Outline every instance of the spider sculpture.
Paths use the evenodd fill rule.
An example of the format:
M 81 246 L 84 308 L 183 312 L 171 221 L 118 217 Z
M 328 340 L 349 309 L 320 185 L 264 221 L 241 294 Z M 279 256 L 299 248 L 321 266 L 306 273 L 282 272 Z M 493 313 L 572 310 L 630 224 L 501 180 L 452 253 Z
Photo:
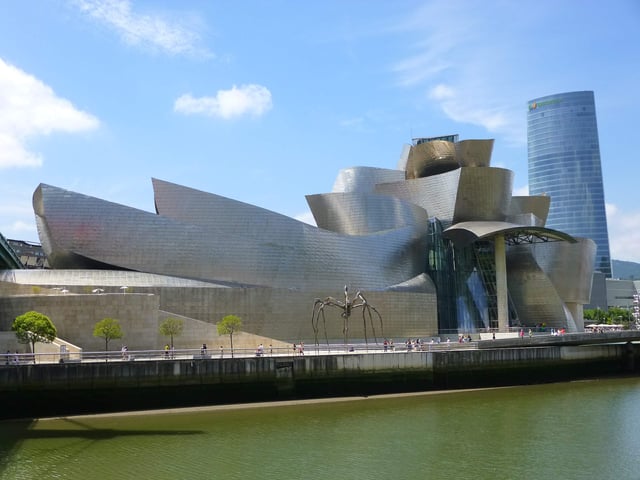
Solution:
M 339 300 L 332 297 L 327 297 L 323 300 L 319 299 L 315 299 L 312 316 L 312 325 L 315 336 L 316 345 L 318 345 L 319 324 L 321 318 L 325 337 L 325 341 L 329 344 L 326 330 L 325 307 L 335 307 L 342 310 L 341 316 L 343 319 L 343 330 L 345 346 L 348 345 L 349 323 L 349 319 L 354 309 L 361 308 L 363 321 L 365 342 L 368 344 L 367 331 L 367 319 L 373 333 L 376 344 L 378 343 L 375 330 L 374 313 L 379 322 L 381 334 L 383 328 L 381 315 L 376 308 L 369 304 L 359 290 L 351 299 L 346 285 L 344 288 L 344 301 Z

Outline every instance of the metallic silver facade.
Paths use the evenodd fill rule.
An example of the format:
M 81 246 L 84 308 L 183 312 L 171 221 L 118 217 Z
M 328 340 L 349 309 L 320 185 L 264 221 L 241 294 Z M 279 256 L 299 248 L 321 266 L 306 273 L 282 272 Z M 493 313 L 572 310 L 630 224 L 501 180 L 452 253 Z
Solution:
M 317 227 L 346 235 L 365 235 L 414 225 L 420 233 L 426 231 L 428 218 L 425 210 L 411 203 L 390 196 L 362 193 L 349 192 L 312 195 L 307 196 L 307 202 L 313 214 Z
M 424 209 L 429 217 L 435 217 L 446 223 L 450 223 L 453 218 L 461 169 L 458 169 L 441 174 L 435 176 L 390 183 L 378 184 L 374 190 L 378 193 L 393 196 L 414 204 Z
M 550 206 L 551 198 L 547 196 L 540 195 L 538 196 L 512 196 L 509 208 L 509 217 L 514 219 L 532 215 L 531 220 L 525 223 L 532 226 L 545 226 Z M 512 220 L 508 220 L 514 223 L 523 223 Z
M 434 140 L 412 146 L 410 150 L 406 167 L 406 178 L 409 179 L 421 178 L 449 171 L 459 167 L 458 161 L 456 157 L 455 143 L 441 140 Z
M 405 170 L 397 170 L 368 167 L 352 167 L 340 170 L 333 186 L 333 192 L 373 192 L 378 184 L 405 180 Z
M 405 281 L 422 273 L 425 255 L 425 239 L 419 224 L 362 236 L 345 236 L 319 229 L 273 212 L 218 196 L 160 181 L 154 180 L 157 215 L 41 184 L 33 195 L 40 236 L 51 265 L 55 268 L 104 265 L 133 270 L 229 284 L 303 289 L 330 288 L 347 283 L 361 289 L 378 290 Z
M 507 215 L 513 186 L 513 172 L 506 169 L 490 167 L 484 168 L 462 167 L 454 211 L 453 223 L 469 221 L 504 221 Z
M 576 242 L 543 242 L 535 244 L 531 248 L 535 259 L 540 267 L 550 279 L 559 295 L 564 302 L 585 304 L 589 303 L 592 285 L 591 276 L 596 254 L 596 244 L 592 239 L 578 238 Z
M 456 157 L 460 166 L 463 167 L 489 167 L 494 143 L 494 139 L 485 139 L 481 140 L 465 140 L 457 142 L 455 144 Z
M 146 286 L 161 296 L 161 309 L 215 324 L 222 314 L 241 314 L 250 333 L 280 340 L 300 339 L 311 333 L 308 315 L 315 297 L 340 294 L 343 284 L 364 291 L 384 316 L 389 337 L 429 336 L 452 329 L 469 331 L 489 325 L 487 301 L 480 298 L 491 289 L 478 273 L 488 257 L 481 252 L 496 238 L 507 238 L 507 283 L 514 313 L 512 326 L 544 323 L 576 329 L 571 304 L 589 299 L 591 244 L 574 240 L 571 236 L 543 227 L 549 205 L 547 197 L 512 197 L 513 171 L 489 166 L 493 140 L 444 141 L 437 140 L 412 146 L 408 151 L 407 171 L 354 166 L 340 171 L 331 192 L 306 196 L 318 227 L 245 203 L 153 178 L 156 213 L 146 212 L 44 184 L 35 189 L 33 203 L 42 244 L 53 268 L 130 270 L 114 273 L 117 282 L 156 282 L 163 276 L 183 280 L 186 285 Z M 554 240 L 545 244 L 520 244 L 524 238 Z M 154 276 L 124 280 L 121 275 L 143 272 Z M 471 309 L 479 320 L 469 321 Z M 438 324 L 444 311 L 449 318 Z M 338 326 L 332 335 L 342 337 Z
M 575 322 L 569 322 L 564 303 L 549 278 L 536 262 L 529 245 L 521 245 L 514 248 L 510 248 L 507 253 L 507 262 L 510 299 L 517 305 L 520 325 L 524 326 L 545 325 L 549 328 L 566 328 L 570 330 L 576 330 Z
M 489 167 L 485 168 L 463 167 L 455 170 L 436 175 L 399 182 L 381 184 L 376 186 L 376 192 L 396 197 L 415 204 L 426 210 L 429 217 L 436 217 L 447 225 L 460 222 L 473 220 L 492 221 L 505 221 L 510 203 L 513 180 L 513 172 L 505 169 Z
M 521 306 L 521 318 L 525 324 L 545 324 L 551 328 L 567 328 L 572 331 L 581 330 L 583 319 L 572 314 L 572 305 L 583 305 L 589 303 L 592 285 L 593 263 L 596 253 L 596 244 L 590 239 L 578 238 L 575 243 L 561 242 L 544 242 L 531 245 L 520 245 L 510 247 L 507 258 L 511 294 Z

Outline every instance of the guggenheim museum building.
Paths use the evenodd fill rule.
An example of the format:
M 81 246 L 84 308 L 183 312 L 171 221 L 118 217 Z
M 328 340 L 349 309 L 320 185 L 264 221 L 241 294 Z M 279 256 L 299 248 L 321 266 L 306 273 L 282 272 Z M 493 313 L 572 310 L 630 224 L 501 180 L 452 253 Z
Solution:
M 399 340 L 543 326 L 574 331 L 583 330 L 582 307 L 589 302 L 596 247 L 595 242 L 544 227 L 552 198 L 545 196 L 512 196 L 514 172 L 490 165 L 493 140 L 461 140 L 455 136 L 416 140 L 406 146 L 397 168 L 349 167 L 338 172 L 332 192 L 306 196 L 317 227 L 253 205 L 152 178 L 156 212 L 149 212 L 41 183 L 33 193 L 33 206 L 41 243 L 51 270 L 0 269 L 0 332 L 10 331 L 13 318 L 31 309 L 47 314 L 58 328 L 58 336 L 85 349 L 101 349 L 105 341 L 92 336 L 94 324 L 106 316 L 120 320 L 129 349 L 156 349 L 167 340 L 159 336 L 158 325 L 169 316 L 184 319 L 183 335 L 176 343 L 185 348 L 194 348 L 205 342 L 217 345 L 216 323 L 229 313 L 242 318 L 242 331 L 263 343 L 314 342 L 312 322 L 315 300 L 330 297 L 345 302 L 345 285 L 352 301 L 361 301 L 356 292 L 381 314 L 384 337 Z M 325 309 L 327 338 L 337 341 L 343 340 L 343 309 L 329 305 Z M 359 311 L 349 319 L 349 337 L 354 340 L 365 338 L 365 325 Z

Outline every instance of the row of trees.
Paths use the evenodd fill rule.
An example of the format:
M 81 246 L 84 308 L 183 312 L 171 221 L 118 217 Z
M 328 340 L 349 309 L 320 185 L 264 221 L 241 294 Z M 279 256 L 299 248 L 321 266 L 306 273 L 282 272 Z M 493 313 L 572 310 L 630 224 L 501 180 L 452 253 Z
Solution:
M 50 343 L 57 337 L 57 329 L 47 315 L 34 311 L 30 311 L 16 317 L 12 325 L 12 329 L 15 333 L 19 342 L 31 345 L 31 351 L 35 354 L 35 343 Z M 109 341 L 123 337 L 124 333 L 118 320 L 111 318 L 105 318 L 95 324 L 92 336 L 103 338 L 105 342 L 105 351 L 109 351 Z M 170 347 L 174 348 L 174 338 L 182 334 L 184 326 L 184 320 L 170 317 L 164 320 L 159 327 L 160 334 L 170 338 Z M 219 335 L 230 335 L 231 349 L 233 353 L 233 334 L 241 330 L 242 320 L 234 315 L 227 315 L 217 325 L 217 331 Z
M 114 339 L 118 339 L 123 338 L 124 334 L 119 322 L 117 319 L 109 318 L 105 318 L 94 325 L 93 337 L 100 337 L 104 339 L 105 343 L 105 351 L 109 351 L 109 342 Z M 160 333 L 164 336 L 170 337 L 170 343 L 172 349 L 174 345 L 174 337 L 179 336 L 183 330 L 183 320 L 175 318 L 167 318 L 160 324 L 159 329 Z
M 621 324 L 625 328 L 629 328 L 636 321 L 631 310 L 625 308 L 615 307 L 609 307 L 608 310 L 594 309 L 588 309 L 584 310 L 583 315 L 584 319 L 599 324 L 610 324 L 608 325 L 617 324 L 615 325 Z

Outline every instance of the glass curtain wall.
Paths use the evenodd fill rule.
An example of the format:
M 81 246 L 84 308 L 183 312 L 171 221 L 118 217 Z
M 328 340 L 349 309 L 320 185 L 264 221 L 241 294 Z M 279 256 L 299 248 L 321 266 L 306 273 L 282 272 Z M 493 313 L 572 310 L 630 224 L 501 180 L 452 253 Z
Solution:
M 429 223 L 428 235 L 429 239 L 426 272 L 431 278 L 436 286 L 438 301 L 439 332 L 444 333 L 471 333 L 491 326 L 491 303 L 495 303 L 495 292 L 492 301 L 486 284 L 487 280 L 491 278 L 491 274 L 483 273 L 478 261 L 476 250 L 480 244 L 475 244 L 462 248 L 455 247 L 451 241 L 444 239 L 442 235 L 443 229 L 441 222 L 434 217 Z M 493 274 L 493 290 L 495 291 L 495 274 Z
M 579 237 L 591 238 L 597 245 L 596 269 L 605 274 L 607 278 L 611 278 L 611 265 L 599 144 L 594 96 L 592 91 L 584 91 L 558 94 L 538 98 L 529 102 L 527 118 L 528 134 L 528 171 L 530 195 L 547 195 L 551 197 L 551 204 L 546 226 Z

